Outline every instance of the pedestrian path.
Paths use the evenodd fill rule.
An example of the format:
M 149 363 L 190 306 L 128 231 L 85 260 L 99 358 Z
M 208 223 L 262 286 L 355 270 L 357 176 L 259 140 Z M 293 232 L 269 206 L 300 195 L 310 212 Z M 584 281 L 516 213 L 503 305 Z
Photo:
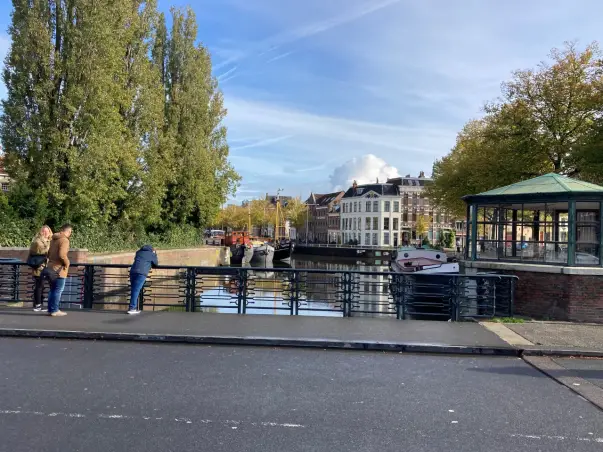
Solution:
M 408 321 L 362 317 L 348 318 L 191 313 L 166 312 L 142 313 L 137 316 L 128 316 L 120 312 L 71 311 L 68 316 L 61 318 L 52 318 L 42 314 L 20 310 L 1 310 L 0 315 L 0 336 L 64 337 L 90 339 L 144 340 L 177 342 L 245 344 L 254 345 L 283 345 L 313 347 L 385 350 L 501 354 L 516 354 L 515 349 L 494 334 L 477 323 L 467 322 L 461 323 L 426 321 Z

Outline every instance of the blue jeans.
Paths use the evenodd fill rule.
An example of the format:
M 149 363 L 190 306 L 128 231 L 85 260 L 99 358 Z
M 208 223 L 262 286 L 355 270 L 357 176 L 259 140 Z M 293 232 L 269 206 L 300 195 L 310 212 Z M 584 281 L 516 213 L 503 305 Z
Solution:
M 48 313 L 53 313 L 59 311 L 61 298 L 63 291 L 64 291 L 66 279 L 64 278 L 58 278 L 50 283 L 50 289 L 48 297 Z
M 147 277 L 148 276 L 135 273 L 131 273 L 130 275 L 131 291 L 131 295 L 130 299 L 129 310 L 137 310 L 138 298 L 140 293 L 143 287 Z

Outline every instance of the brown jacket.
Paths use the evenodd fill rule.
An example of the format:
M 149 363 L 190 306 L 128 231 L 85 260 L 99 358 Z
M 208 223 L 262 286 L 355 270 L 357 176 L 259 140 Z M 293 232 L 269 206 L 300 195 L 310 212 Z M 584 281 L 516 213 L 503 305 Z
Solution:
M 49 251 L 50 241 L 38 233 L 34 238 L 30 246 L 29 253 L 31 256 L 38 255 L 46 255 L 47 257 Z M 35 277 L 39 277 L 46 266 L 46 261 L 41 266 L 33 270 L 33 274 Z
M 58 273 L 60 278 L 66 278 L 69 270 L 70 262 L 68 258 L 68 254 L 70 246 L 69 243 L 69 239 L 62 233 L 55 233 L 52 238 L 48 255 L 49 260 L 48 263 L 48 267 Z

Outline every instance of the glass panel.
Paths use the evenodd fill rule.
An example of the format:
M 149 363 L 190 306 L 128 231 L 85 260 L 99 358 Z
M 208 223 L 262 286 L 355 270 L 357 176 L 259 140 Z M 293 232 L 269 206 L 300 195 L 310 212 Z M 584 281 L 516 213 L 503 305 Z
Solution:
M 390 212 L 390 201 L 384 201 L 384 212 Z
M 366 201 L 366 212 L 371 212 L 371 201 Z
M 379 202 L 377 201 L 373 201 L 373 212 L 378 212 L 379 210 Z
M 384 218 L 384 230 L 389 230 L 389 218 Z
M 576 265 L 587 266 L 598 266 L 600 262 L 600 235 L 599 206 L 598 202 L 589 203 L 583 202 L 577 202 L 576 207 Z
M 371 228 L 371 219 L 370 217 L 366 217 L 365 220 L 365 230 L 370 230 Z
M 398 201 L 394 201 L 393 206 L 393 211 L 395 212 L 399 212 L 400 210 L 400 202 Z

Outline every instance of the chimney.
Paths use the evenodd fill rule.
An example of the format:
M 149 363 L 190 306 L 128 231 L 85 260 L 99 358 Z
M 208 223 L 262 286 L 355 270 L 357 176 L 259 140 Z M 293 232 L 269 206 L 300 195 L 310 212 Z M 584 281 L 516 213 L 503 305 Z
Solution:
M 354 180 L 352 185 L 353 193 L 355 194 L 357 190 L 358 184 L 357 186 L 357 182 L 358 181 Z
M 425 178 L 425 176 L 424 171 L 420 171 L 419 176 L 419 178 Z
M 379 181 L 378 176 L 376 179 L 376 182 L 378 185 Z

